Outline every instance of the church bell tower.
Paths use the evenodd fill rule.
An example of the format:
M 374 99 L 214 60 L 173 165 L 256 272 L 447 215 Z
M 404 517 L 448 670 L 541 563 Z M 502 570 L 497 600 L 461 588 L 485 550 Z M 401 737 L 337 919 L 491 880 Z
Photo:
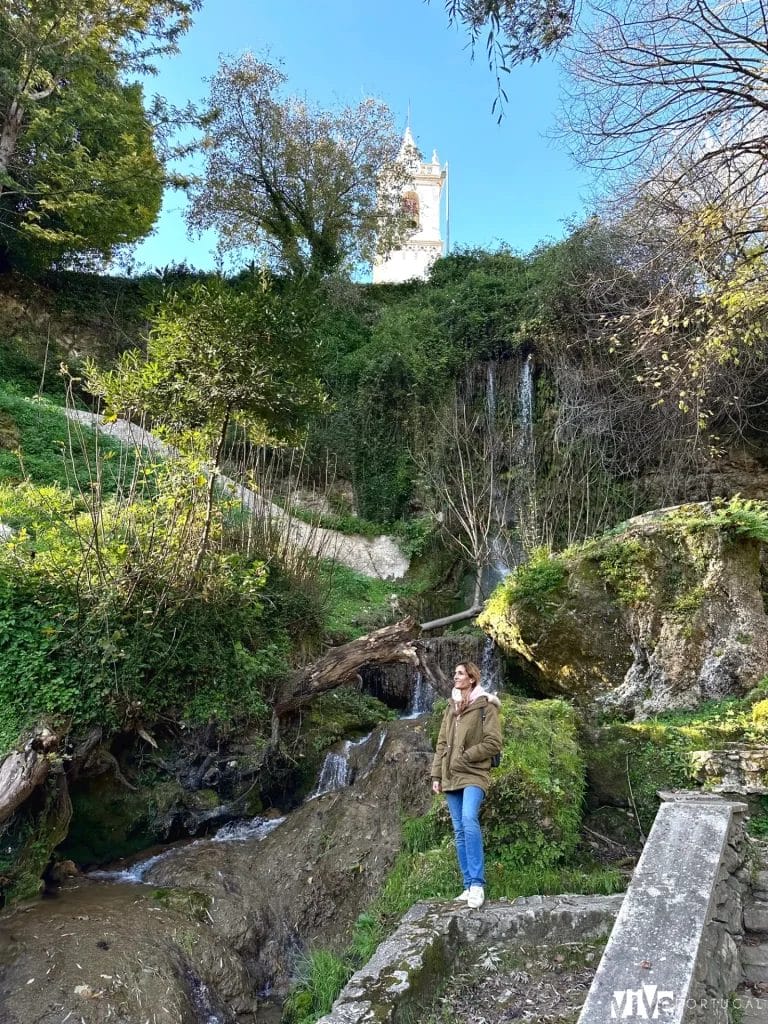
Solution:
M 399 283 L 416 278 L 425 280 L 433 263 L 443 252 L 443 241 L 441 235 L 441 196 L 446 177 L 446 167 L 441 165 L 435 150 L 429 163 L 424 161 L 408 125 L 405 131 L 397 160 L 406 167 L 410 179 L 403 189 L 401 197 L 402 207 L 413 229 L 400 246 L 376 258 L 373 269 L 373 283 Z

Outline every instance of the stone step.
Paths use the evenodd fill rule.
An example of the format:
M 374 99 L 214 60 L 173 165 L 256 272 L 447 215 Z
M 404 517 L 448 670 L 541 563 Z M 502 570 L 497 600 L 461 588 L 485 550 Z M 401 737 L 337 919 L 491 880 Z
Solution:
M 734 1010 L 739 1014 L 732 1019 L 740 1020 L 740 1024 L 768 1024 L 768 993 L 756 995 L 745 987 L 741 987 L 734 995 L 732 1003 Z
M 748 984 L 768 984 L 768 944 L 751 945 L 745 942 L 741 947 L 740 953 L 744 979 Z
M 744 908 L 743 916 L 744 926 L 748 931 L 757 932 L 768 932 L 768 902 L 764 901 L 755 901 L 747 904 Z
M 761 870 L 756 872 L 752 880 L 752 893 L 759 898 L 768 899 L 768 870 Z

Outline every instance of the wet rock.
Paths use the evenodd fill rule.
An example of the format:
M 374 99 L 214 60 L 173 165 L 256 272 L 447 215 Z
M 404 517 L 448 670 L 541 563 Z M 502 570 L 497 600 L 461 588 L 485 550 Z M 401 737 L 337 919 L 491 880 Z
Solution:
M 5 1024 L 58 1024 L 67 1018 L 88 1024 L 132 1024 L 156 1017 L 172 1024 L 200 1024 L 188 982 L 189 971 L 239 1012 L 254 1008 L 246 967 L 207 926 L 205 919 L 159 902 L 151 889 L 101 884 L 82 879 L 55 897 L 0 916 L 0 1020 Z
M 361 910 L 377 893 L 400 847 L 401 817 L 424 813 L 431 801 L 428 772 L 432 751 L 424 731 L 413 722 L 394 722 L 386 724 L 386 738 L 380 746 L 376 730 L 369 743 L 372 760 L 368 767 L 358 766 L 361 774 L 355 784 L 309 801 L 291 813 L 286 821 L 259 843 L 200 844 L 182 849 L 178 855 L 158 863 L 147 875 L 146 881 L 168 887 L 195 888 L 211 897 L 211 926 L 226 943 L 250 959 L 252 973 L 259 988 L 287 979 L 299 935 L 302 943 L 345 944 L 350 927 Z

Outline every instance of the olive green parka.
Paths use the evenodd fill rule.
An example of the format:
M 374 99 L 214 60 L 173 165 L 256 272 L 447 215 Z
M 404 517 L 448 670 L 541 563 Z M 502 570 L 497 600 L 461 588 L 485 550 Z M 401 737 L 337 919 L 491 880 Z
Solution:
M 443 792 L 461 789 L 470 785 L 478 786 L 486 791 L 490 782 L 491 758 L 502 750 L 502 738 L 498 711 L 500 704 L 498 698 L 481 690 L 462 713 L 456 716 L 454 702 L 450 701 L 443 716 L 431 769 L 431 779 L 439 781 Z

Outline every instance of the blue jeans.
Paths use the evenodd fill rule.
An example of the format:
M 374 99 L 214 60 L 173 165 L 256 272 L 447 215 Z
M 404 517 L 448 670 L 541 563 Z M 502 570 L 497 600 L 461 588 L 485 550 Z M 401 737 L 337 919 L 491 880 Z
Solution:
M 485 795 L 482 787 L 471 785 L 462 789 L 444 792 L 453 825 L 458 860 L 465 888 L 475 885 L 485 886 L 483 841 L 479 823 L 479 811 Z

